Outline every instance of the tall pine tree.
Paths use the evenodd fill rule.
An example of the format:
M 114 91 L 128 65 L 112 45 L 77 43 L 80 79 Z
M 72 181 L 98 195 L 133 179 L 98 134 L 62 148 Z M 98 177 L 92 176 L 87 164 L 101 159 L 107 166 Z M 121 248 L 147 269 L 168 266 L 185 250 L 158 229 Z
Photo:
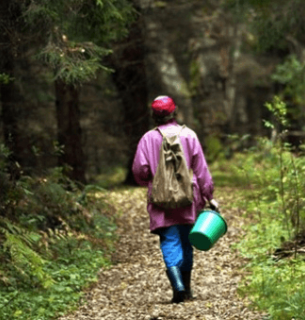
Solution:
M 110 46 L 113 41 L 120 39 L 128 34 L 128 27 L 134 18 L 134 10 L 131 4 L 126 0 L 58 0 L 54 1 L 42 0 L 35 0 L 13 1 L 3 0 L 0 5 L 1 31 L 0 37 L 7 45 L 1 48 L 1 57 L 8 57 L 7 62 L 2 62 L 2 69 L 9 77 L 13 77 L 14 57 L 10 51 L 13 47 L 9 36 L 17 26 L 17 20 L 22 27 L 24 37 L 19 40 L 23 43 L 27 42 L 35 50 L 34 54 L 48 67 L 53 71 L 54 79 L 58 134 L 58 143 L 63 146 L 63 152 L 59 157 L 59 165 L 72 168 L 66 172 L 71 178 L 80 182 L 85 183 L 85 158 L 82 149 L 82 135 L 80 123 L 79 95 L 82 83 L 94 78 L 100 69 L 108 70 L 102 63 L 103 57 L 111 53 Z M 5 121 L 11 126 L 4 126 L 4 130 L 8 127 L 8 133 L 4 132 L 8 141 L 16 136 L 14 129 L 16 127 L 17 115 L 14 111 L 14 104 L 13 83 L 8 84 L 1 96 L 2 100 L 3 120 L 7 117 L 10 121 Z M 10 147 L 14 151 L 14 143 Z
M 102 58 L 111 53 L 109 49 L 111 42 L 127 35 L 129 23 L 133 20 L 133 8 L 127 0 L 72 0 L 58 1 L 32 0 L 25 12 L 29 23 L 37 29 L 38 24 L 40 34 L 46 40 L 40 50 L 40 55 L 44 61 L 54 72 L 54 76 L 56 99 L 56 107 L 58 131 L 58 143 L 64 146 L 63 153 L 59 158 L 59 165 L 67 165 L 71 167 L 70 177 L 81 182 L 85 182 L 85 160 L 81 142 L 82 135 L 80 123 L 79 95 L 82 83 L 95 77 L 99 69 L 106 69 L 102 64 Z

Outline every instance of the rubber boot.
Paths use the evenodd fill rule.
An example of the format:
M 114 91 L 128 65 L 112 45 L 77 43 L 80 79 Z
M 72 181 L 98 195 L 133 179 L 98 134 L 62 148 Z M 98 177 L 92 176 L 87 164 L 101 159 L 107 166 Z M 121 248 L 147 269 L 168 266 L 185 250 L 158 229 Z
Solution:
M 181 273 L 183 282 L 185 287 L 185 300 L 194 300 L 195 298 L 191 289 L 191 271 L 182 271 Z
M 173 289 L 173 299 L 172 297 L 171 303 L 180 303 L 184 301 L 185 295 L 185 288 L 183 282 L 182 275 L 181 275 L 179 267 L 175 266 L 169 268 L 166 272 L 169 279 L 172 287 Z

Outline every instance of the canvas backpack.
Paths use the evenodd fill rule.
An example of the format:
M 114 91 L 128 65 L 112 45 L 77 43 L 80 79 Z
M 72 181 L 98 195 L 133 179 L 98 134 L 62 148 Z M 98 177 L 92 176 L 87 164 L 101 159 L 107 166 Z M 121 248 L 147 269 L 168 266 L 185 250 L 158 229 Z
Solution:
M 193 173 L 191 169 L 188 169 L 179 136 L 185 126 L 182 126 L 180 132 L 174 136 L 168 137 L 157 127 L 156 129 L 160 132 L 163 138 L 160 153 L 160 158 L 156 173 L 153 179 L 152 185 L 151 202 L 160 207 L 167 209 L 171 209 L 183 207 L 191 205 L 193 201 L 193 187 L 192 183 Z

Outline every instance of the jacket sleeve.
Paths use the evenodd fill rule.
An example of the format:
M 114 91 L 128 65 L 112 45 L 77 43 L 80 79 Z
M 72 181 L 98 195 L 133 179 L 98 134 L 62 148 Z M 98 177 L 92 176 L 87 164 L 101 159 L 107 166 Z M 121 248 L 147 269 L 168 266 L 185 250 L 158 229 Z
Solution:
M 200 193 L 202 198 L 205 203 L 205 199 L 209 200 L 213 199 L 214 186 L 211 174 L 210 174 L 208 166 L 199 140 L 196 135 L 194 139 L 193 144 L 193 155 L 192 160 L 191 167 L 193 170 L 194 174 L 197 178 L 198 184 L 200 188 Z
M 152 179 L 152 176 L 150 168 L 148 156 L 147 154 L 146 141 L 144 137 L 142 137 L 138 144 L 136 152 L 133 163 L 132 169 L 134 176 L 135 179 L 137 183 L 143 186 L 148 186 L 149 181 Z

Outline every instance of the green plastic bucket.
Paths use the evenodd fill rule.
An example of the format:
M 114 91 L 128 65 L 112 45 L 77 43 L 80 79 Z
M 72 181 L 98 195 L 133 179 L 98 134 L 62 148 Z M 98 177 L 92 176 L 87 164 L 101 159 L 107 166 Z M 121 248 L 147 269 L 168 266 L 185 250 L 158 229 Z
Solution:
M 217 212 L 212 210 L 204 210 L 199 216 L 189 235 L 189 239 L 191 243 L 196 249 L 204 251 L 208 251 L 218 240 L 221 237 L 227 232 L 227 224 L 223 217 Z

